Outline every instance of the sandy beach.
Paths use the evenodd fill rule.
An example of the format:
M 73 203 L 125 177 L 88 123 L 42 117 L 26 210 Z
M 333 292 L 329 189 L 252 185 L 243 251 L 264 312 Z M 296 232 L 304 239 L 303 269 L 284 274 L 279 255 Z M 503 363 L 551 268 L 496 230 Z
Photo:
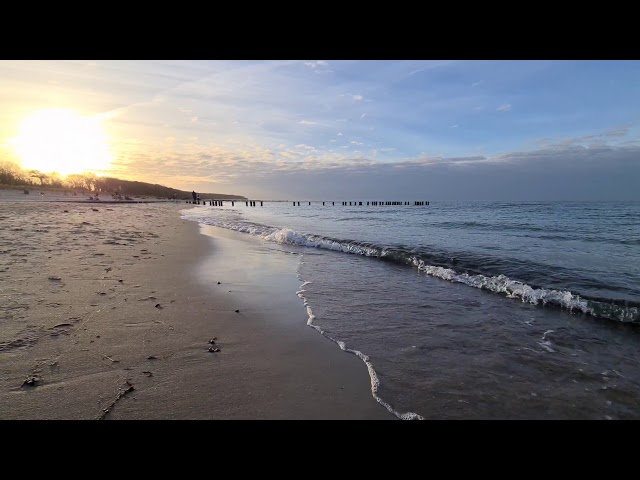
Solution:
M 306 325 L 306 310 L 296 292 L 295 256 L 273 255 L 255 239 L 182 220 L 179 211 L 191 207 L 183 203 L 129 204 L 100 204 L 18 201 L 11 198 L 0 203 L 0 419 L 395 419 L 372 397 L 366 365 Z

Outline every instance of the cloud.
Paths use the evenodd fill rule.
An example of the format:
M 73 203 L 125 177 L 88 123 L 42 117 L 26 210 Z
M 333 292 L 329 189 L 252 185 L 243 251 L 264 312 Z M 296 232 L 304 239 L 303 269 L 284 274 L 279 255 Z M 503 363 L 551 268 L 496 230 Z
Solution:
M 602 135 L 606 137 L 621 137 L 625 136 L 629 133 L 630 129 L 630 126 L 626 125 L 621 125 L 623 126 L 614 127 L 609 129 L 605 131 Z
M 561 149 L 571 147 L 586 147 L 591 149 L 608 145 L 612 147 L 633 146 L 640 146 L 640 140 L 633 136 L 627 139 L 631 129 L 629 126 L 622 125 L 608 129 L 604 131 L 581 136 L 558 139 L 544 138 L 532 143 L 544 148 L 555 149 Z
M 307 126 L 318 126 L 327 127 L 328 125 L 323 124 L 319 122 L 304 120 L 302 120 L 296 123 Z
M 474 88 L 478 86 L 482 83 L 481 81 L 477 81 L 477 82 L 472 83 L 472 87 Z
M 503 111 L 505 112 L 511 110 L 512 106 L 511 104 L 503 104 L 497 108 L 497 111 Z
M 397 168 L 402 168 L 420 166 L 429 166 L 441 164 L 455 165 L 473 164 L 481 162 L 487 162 L 487 157 L 480 155 L 468 157 L 445 157 L 440 155 L 436 156 L 423 155 L 423 156 L 413 159 L 409 159 L 392 163 L 393 166 Z
M 192 122 L 190 123 L 196 123 L 198 122 L 198 118 L 197 116 L 193 116 L 190 121 Z
M 272 149 L 241 141 L 233 148 L 221 145 L 204 146 L 180 143 L 174 138 L 167 138 L 165 150 L 150 152 L 143 144 L 137 154 L 119 158 L 115 165 L 124 178 L 143 180 L 153 177 L 155 181 L 179 188 L 242 194 L 251 196 L 265 194 L 272 198 L 285 198 L 296 191 L 306 195 L 342 195 L 351 189 L 365 195 L 373 195 L 382 190 L 394 195 L 419 196 L 429 191 L 429 198 L 460 200 L 469 199 L 537 199 L 626 198 L 640 200 L 640 191 L 633 187 L 635 179 L 640 178 L 640 145 L 583 145 L 584 137 L 598 137 L 614 133 L 614 128 L 601 133 L 541 143 L 537 149 L 519 150 L 492 155 L 449 156 L 424 154 L 413 158 L 397 158 L 384 161 L 376 160 L 378 152 L 390 154 L 395 149 L 388 147 L 367 151 L 363 149 L 349 154 L 349 148 L 364 146 L 362 142 L 351 140 L 345 149 L 325 150 L 302 142 L 288 149 L 283 143 Z M 184 165 L 189 165 L 189 174 L 184 176 Z M 135 173 L 135 179 L 127 174 Z
M 367 114 L 368 113 L 363 113 L 360 117 L 360 118 L 364 118 Z
M 308 67 L 313 70 L 322 69 L 326 69 L 329 65 L 327 61 L 321 60 L 317 60 L 319 61 L 312 61 L 304 62 L 304 65 Z
M 299 148 L 314 151 L 312 150 L 316 150 L 316 148 L 312 146 L 304 144 L 301 144 L 297 145 L 293 148 Z
M 455 125 L 451 125 L 450 128 L 457 128 L 460 126 L 457 124 L 453 124 Z
M 353 100 L 354 102 L 358 102 L 364 100 L 364 97 L 362 95 L 356 94 L 358 95 L 353 95 Z
M 389 163 L 373 162 L 365 158 L 344 158 L 345 166 L 319 163 L 310 170 L 295 169 L 289 170 L 286 177 L 271 175 L 259 178 L 262 187 L 286 195 L 290 193 L 340 198 L 346 194 L 365 197 L 378 195 L 382 191 L 389 195 L 397 195 L 403 198 L 421 198 L 426 195 L 433 200 L 537 200 L 640 199 L 640 192 L 633 185 L 640 172 L 640 147 L 626 149 L 616 148 L 601 148 L 590 152 L 586 149 L 573 147 L 553 150 L 545 149 L 528 152 L 512 152 L 503 154 L 504 163 L 482 155 L 466 157 L 426 157 Z

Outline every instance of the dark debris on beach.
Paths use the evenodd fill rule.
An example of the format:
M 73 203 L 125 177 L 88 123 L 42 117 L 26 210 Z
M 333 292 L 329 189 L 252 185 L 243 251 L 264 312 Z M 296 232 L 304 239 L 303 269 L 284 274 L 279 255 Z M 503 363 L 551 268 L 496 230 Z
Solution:
M 31 375 L 25 379 L 22 385 L 20 386 L 29 386 L 33 387 L 37 386 L 41 379 L 38 375 Z

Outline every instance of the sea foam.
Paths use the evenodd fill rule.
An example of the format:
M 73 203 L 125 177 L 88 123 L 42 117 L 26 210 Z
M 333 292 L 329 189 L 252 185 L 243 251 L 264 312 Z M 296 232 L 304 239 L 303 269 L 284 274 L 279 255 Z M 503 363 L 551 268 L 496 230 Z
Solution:
M 452 282 L 465 284 L 472 287 L 497 293 L 535 305 L 552 306 L 601 318 L 629 323 L 640 323 L 640 309 L 636 307 L 627 307 L 605 302 L 586 299 L 569 291 L 541 288 L 535 288 L 517 280 L 511 279 L 505 275 L 489 276 L 456 271 L 450 268 L 430 264 L 418 256 L 402 249 L 381 246 L 352 240 L 331 238 L 319 235 L 305 233 L 286 228 L 278 228 L 244 221 L 240 217 L 234 218 L 213 217 L 205 214 L 199 209 L 182 210 L 182 218 L 213 226 L 250 234 L 272 242 L 355 254 L 412 266 L 425 274 Z
M 313 323 L 316 317 L 311 308 L 305 296 L 303 287 L 312 282 L 304 281 L 297 294 L 303 301 L 307 311 L 308 318 L 307 325 L 313 328 L 321 334 L 338 345 L 344 351 L 354 354 L 364 362 L 367 367 L 371 383 L 371 392 L 374 399 L 388 410 L 392 414 L 403 420 L 424 420 L 424 417 L 414 412 L 408 412 L 402 413 L 394 410 L 392 406 L 381 398 L 378 394 L 380 383 L 378 376 L 368 356 L 360 351 L 353 349 L 347 347 L 345 342 L 336 339 L 328 334 L 318 326 Z

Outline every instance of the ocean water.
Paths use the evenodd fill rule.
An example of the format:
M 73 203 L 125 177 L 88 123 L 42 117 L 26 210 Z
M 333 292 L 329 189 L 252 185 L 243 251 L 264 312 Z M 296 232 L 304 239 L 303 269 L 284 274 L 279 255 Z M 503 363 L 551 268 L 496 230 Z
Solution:
M 368 366 L 374 396 L 384 408 L 405 419 L 640 419 L 640 203 L 586 202 L 433 202 L 428 206 L 344 206 L 340 203 L 270 203 L 258 206 L 195 207 L 183 210 L 183 218 L 256 236 L 264 241 L 292 246 L 300 255 L 298 296 L 307 308 L 309 325 L 336 342 L 338 346 L 359 356 Z

